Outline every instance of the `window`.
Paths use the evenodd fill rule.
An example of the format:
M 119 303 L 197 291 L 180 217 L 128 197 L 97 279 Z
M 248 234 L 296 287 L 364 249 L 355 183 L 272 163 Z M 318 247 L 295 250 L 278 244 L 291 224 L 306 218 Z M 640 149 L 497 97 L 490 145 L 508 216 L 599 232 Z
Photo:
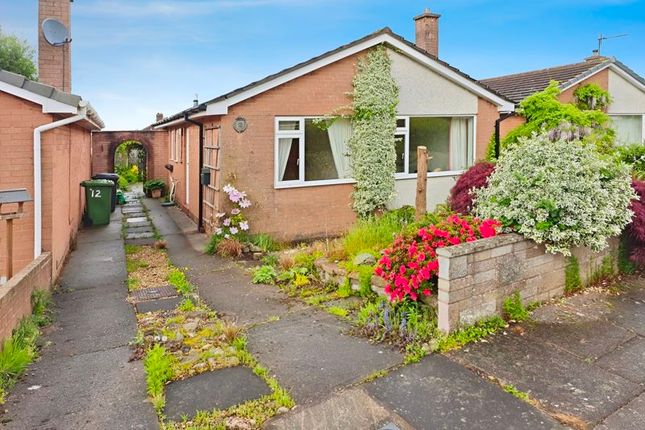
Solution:
M 623 145 L 637 143 L 643 143 L 644 139 L 643 132 L 644 134 L 643 115 L 612 115 L 611 117 L 616 135 L 616 144 Z
M 399 117 L 397 121 L 397 126 L 395 135 L 397 156 L 396 171 L 398 175 L 413 174 L 417 172 L 417 147 L 426 146 L 429 154 L 428 167 L 428 172 L 460 171 L 465 170 L 472 165 L 474 144 L 474 117 Z
M 310 183 L 330 183 L 347 181 L 350 177 L 349 159 L 347 153 L 347 143 L 352 131 L 350 121 L 342 118 L 334 120 L 331 124 L 318 124 L 315 118 L 276 118 L 276 183 L 282 185 Z
M 175 133 L 175 146 L 174 161 L 179 162 L 183 161 L 182 160 L 182 150 L 183 140 L 182 142 L 183 128 L 179 128 L 174 131 Z

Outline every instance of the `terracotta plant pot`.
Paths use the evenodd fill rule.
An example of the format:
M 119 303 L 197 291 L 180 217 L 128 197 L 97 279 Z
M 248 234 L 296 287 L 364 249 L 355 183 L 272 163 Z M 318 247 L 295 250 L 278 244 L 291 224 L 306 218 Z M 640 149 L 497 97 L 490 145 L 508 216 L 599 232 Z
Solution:
M 156 199 L 161 197 L 162 194 L 162 190 L 160 189 L 152 189 L 151 192 L 151 196 Z

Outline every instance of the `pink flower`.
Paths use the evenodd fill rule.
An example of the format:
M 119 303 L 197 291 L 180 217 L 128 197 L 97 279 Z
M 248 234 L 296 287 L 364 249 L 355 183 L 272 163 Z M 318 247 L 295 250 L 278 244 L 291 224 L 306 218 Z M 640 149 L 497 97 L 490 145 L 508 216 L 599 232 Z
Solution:
M 223 225 L 225 226 L 229 226 L 231 224 L 231 220 L 230 218 L 226 218 L 225 220 L 224 218 Z
M 234 227 L 231 227 L 230 229 L 230 233 L 233 235 L 237 234 L 239 232 L 238 228 Z
M 237 208 L 235 208 L 231 210 L 231 214 L 236 215 L 241 213 L 241 210 Z
M 244 221 L 240 222 L 239 226 L 241 230 L 246 231 L 249 229 L 249 226 L 247 221 Z
M 238 202 L 240 203 L 238 203 L 241 208 L 247 208 L 251 206 L 251 202 L 248 199 L 244 198 L 243 199 Z

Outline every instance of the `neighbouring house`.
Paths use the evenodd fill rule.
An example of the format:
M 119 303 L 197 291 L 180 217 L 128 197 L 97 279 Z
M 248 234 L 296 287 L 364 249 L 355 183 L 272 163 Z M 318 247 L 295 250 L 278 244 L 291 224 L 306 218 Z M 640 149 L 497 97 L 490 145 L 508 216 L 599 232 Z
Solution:
M 7 235 L 5 222 L 0 222 L 0 284 L 5 284 L 0 295 L 0 339 L 7 335 L 21 317 L 31 311 L 29 298 L 35 282 L 41 283 L 37 287 L 50 283 L 57 278 L 72 247 L 84 212 L 85 201 L 80 182 L 91 176 L 91 132 L 102 128 L 104 123 L 88 102 L 70 92 L 71 83 L 69 46 L 52 46 L 44 40 L 39 30 L 39 82 L 30 81 L 19 75 L 0 70 L 0 190 L 26 188 L 34 201 L 24 204 L 25 217 L 14 221 L 13 278 L 7 281 L 5 243 Z M 57 18 L 69 28 L 70 0 L 39 1 L 39 25 L 45 18 Z
M 578 87 L 592 83 L 596 84 L 611 94 L 613 101 L 608 107 L 607 112 L 611 118 L 616 132 L 616 141 L 620 144 L 645 143 L 645 80 L 624 64 L 614 58 L 601 56 L 595 53 L 582 62 L 543 69 L 485 79 L 480 81 L 518 104 L 529 95 L 545 89 L 551 81 L 557 81 L 560 85 L 560 102 L 573 102 L 574 92 Z M 516 115 L 510 115 L 500 122 L 500 137 L 505 136 L 508 132 L 522 123 L 525 119 Z
M 315 126 L 315 120 L 338 112 L 351 104 L 350 93 L 358 59 L 375 46 L 385 46 L 392 62 L 392 75 L 399 87 L 396 136 L 398 137 L 395 195 L 390 204 L 391 208 L 414 204 L 416 181 L 416 147 L 424 144 L 432 157 L 429 163 L 427 200 L 429 209 L 444 201 L 458 176 L 484 154 L 500 114 L 514 111 L 514 102 L 438 58 L 438 15 L 427 11 L 415 19 L 417 43 L 411 43 L 386 28 L 280 72 L 156 122 L 152 127 L 168 131 L 168 161 L 173 167 L 172 177 L 177 183 L 176 202 L 207 231 L 212 231 L 217 221 L 215 214 L 227 208 L 222 187 L 229 182 L 247 193 L 254 204 L 246 213 L 253 232 L 265 232 L 283 241 L 339 235 L 350 227 L 356 218 L 350 203 L 353 187 L 346 145 L 352 130 L 350 120 L 337 119 L 327 131 Z

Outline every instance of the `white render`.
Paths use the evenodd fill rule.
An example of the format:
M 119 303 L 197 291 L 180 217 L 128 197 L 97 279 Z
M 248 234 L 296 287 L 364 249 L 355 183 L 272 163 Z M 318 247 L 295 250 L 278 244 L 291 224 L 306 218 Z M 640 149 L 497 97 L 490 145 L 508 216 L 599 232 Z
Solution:
M 438 204 L 445 203 L 449 195 L 451 189 L 459 178 L 459 174 L 449 174 L 451 175 L 428 177 L 427 182 L 427 190 L 426 194 L 427 210 L 432 211 Z M 395 196 L 389 204 L 389 208 L 399 208 L 406 205 L 414 206 L 416 197 L 416 177 L 409 179 L 397 179 L 395 182 Z
M 613 102 L 608 109 L 608 114 L 645 114 L 645 91 L 637 87 L 613 70 L 609 68 L 608 85 L 608 89 L 613 98 Z
M 478 97 L 460 85 L 448 79 L 424 65 L 408 57 L 388 48 L 388 53 L 392 61 L 392 75 L 399 87 L 399 103 L 397 109 L 398 114 L 416 116 L 430 115 L 445 116 L 476 115 L 478 110 Z

